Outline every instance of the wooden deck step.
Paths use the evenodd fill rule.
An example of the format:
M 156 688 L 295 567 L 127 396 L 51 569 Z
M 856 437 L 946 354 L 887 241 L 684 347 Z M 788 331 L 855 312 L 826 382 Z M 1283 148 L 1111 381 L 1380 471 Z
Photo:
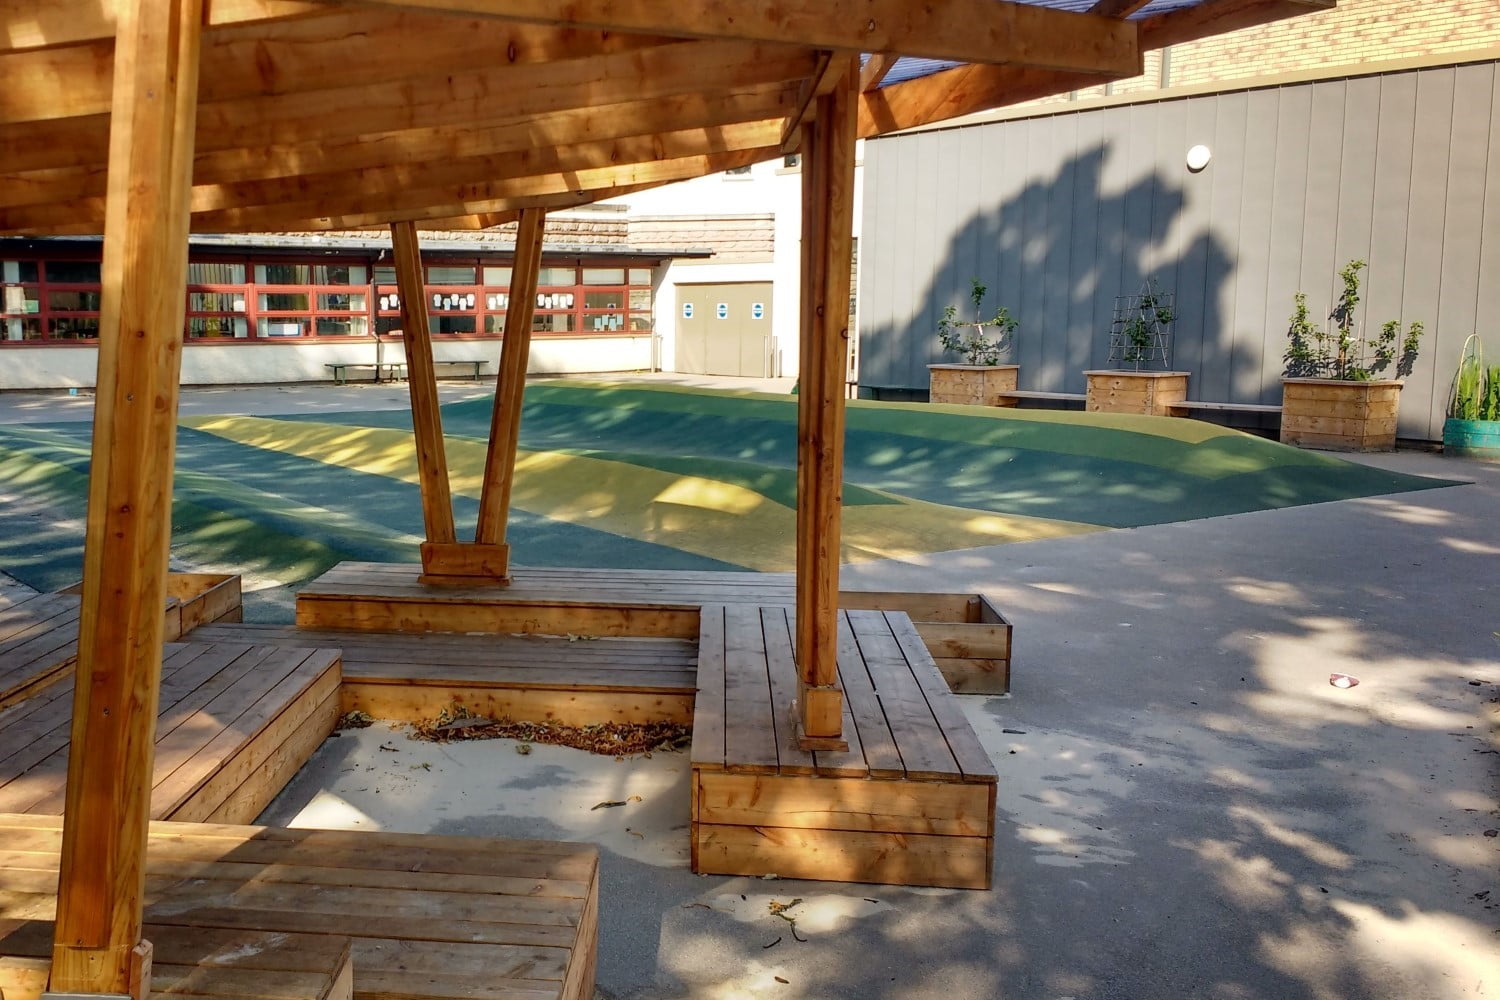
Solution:
M 509 586 L 432 587 L 417 582 L 422 569 L 416 564 L 344 562 L 304 587 L 297 597 L 297 624 L 305 628 L 389 632 L 526 633 L 697 638 L 699 609 L 706 604 L 794 604 L 796 587 L 792 574 L 626 569 L 518 567 Z M 1003 694 L 1009 690 L 1012 628 L 988 597 L 974 594 L 893 592 L 848 589 L 840 593 L 840 606 L 849 610 L 904 611 L 914 621 L 953 691 Z
M 0 709 L 6 708 L 68 675 L 77 661 L 81 584 L 58 592 L 27 597 L 0 607 Z M 168 577 L 163 626 L 163 640 L 174 641 L 188 629 L 212 620 L 239 620 L 241 605 L 240 582 L 237 576 L 172 572 Z
M 284 960 L 279 952 L 264 962 L 248 957 L 269 940 L 285 935 L 290 950 L 322 963 L 342 948 L 352 954 L 352 995 L 359 1000 L 591 1000 L 597 939 L 598 856 L 594 848 L 577 844 L 461 837 L 153 823 L 147 851 L 146 922 L 159 964 L 165 954 L 188 969 L 195 982 L 221 983 L 220 975 Z M 0 955 L 29 955 L 46 939 L 54 912 L 60 819 L 0 814 Z M 301 997 L 273 978 L 263 990 L 219 987 L 196 992 L 279 998 Z
M 537 635 L 402 634 L 237 624 L 203 626 L 190 634 L 195 641 L 338 647 L 342 650 L 343 712 L 362 710 L 375 718 L 412 722 L 435 717 L 442 709 L 456 702 L 485 717 L 582 725 L 611 721 L 641 723 L 664 721 L 690 724 L 696 687 L 697 643 L 686 639 L 635 637 L 556 637 Z
M 699 692 L 692 747 L 693 793 L 692 849 L 694 870 L 699 872 L 981 888 L 990 886 L 997 773 L 908 617 L 900 612 L 841 611 L 838 670 L 845 697 L 844 734 L 851 746 L 847 752 L 802 751 L 793 743 L 791 703 L 796 689 L 793 612 L 785 606 L 711 605 L 703 609 L 700 641 Z
M 165 645 L 153 779 L 151 817 L 244 822 L 257 816 L 331 731 L 339 715 L 339 651 L 236 643 L 173 643 Z M 0 712 L 0 812 L 58 814 L 63 810 L 71 720 L 73 684 L 71 676 Z

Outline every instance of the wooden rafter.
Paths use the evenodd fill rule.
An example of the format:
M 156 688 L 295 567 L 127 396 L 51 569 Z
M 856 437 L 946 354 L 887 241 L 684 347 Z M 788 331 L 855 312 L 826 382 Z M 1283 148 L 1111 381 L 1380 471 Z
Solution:
M 849 67 L 858 57 L 847 53 L 820 52 L 818 59 L 818 67 L 813 74 L 804 81 L 799 91 L 796 108 L 788 117 L 782 129 L 780 149 L 784 153 L 793 152 L 801 142 L 802 126 L 809 120 L 818 99 L 826 96 L 844 79 Z
M 865 93 L 879 88 L 887 76 L 899 60 L 900 56 L 887 53 L 878 53 L 870 56 L 869 60 L 862 68 L 860 80 L 860 90 Z
M 1158 49 L 1288 18 L 1315 13 L 1333 8 L 1336 0 L 1203 0 L 1199 5 L 1139 20 L 1141 43 L 1144 49 Z
M 1135 32 L 1118 20 L 1002 0 L 931 0 L 921 5 L 902 0 L 786 0 L 772 5 L 760 0 L 718 0 L 710 5 L 668 0 L 636 0 L 626 3 L 593 0 L 564 4 L 549 0 L 364 0 L 378 5 L 484 15 L 539 23 L 705 39 L 732 39 L 799 44 L 822 49 L 877 53 L 886 52 L 968 62 L 1025 65 L 1088 72 L 1110 73 L 1127 70 L 1139 60 Z
M 0 0 L 0 23 L 8 29 L 0 35 L 0 52 L 50 47 L 116 37 L 119 9 L 126 0 Z M 299 0 L 204 0 L 205 15 L 202 20 L 209 28 L 228 24 L 260 23 L 325 14 L 327 5 Z
M 1148 5 L 1152 0 L 1097 0 L 1088 12 L 1096 15 L 1121 19 L 1127 18 Z
M 906 82 L 886 86 L 861 95 L 860 136 L 870 137 L 941 122 L 971 114 L 1097 85 L 1101 80 L 1095 75 L 1049 71 L 1017 66 L 965 65 Z M 1335 0 L 1206 0 L 1197 6 L 1137 21 L 1143 52 L 1157 49 L 1240 28 L 1253 26 L 1332 7 Z M 1123 79 L 1140 73 L 1140 69 L 1118 76 Z

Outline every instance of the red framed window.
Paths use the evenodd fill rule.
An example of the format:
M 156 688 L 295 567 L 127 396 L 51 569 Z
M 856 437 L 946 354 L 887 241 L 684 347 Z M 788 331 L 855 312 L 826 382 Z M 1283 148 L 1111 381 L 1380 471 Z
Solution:
M 358 259 L 242 257 L 205 255 L 189 261 L 185 329 L 188 342 L 260 341 L 285 342 L 306 339 L 361 338 L 399 328 L 402 322 L 394 269 Z M 96 342 L 99 328 L 100 262 L 86 257 L 25 258 L 0 252 L 0 344 L 45 342 L 74 343 Z M 627 262 L 617 265 L 576 259 L 545 262 L 541 269 L 533 322 L 533 333 L 542 336 L 627 336 L 652 330 L 652 269 Z M 492 338 L 503 334 L 513 268 L 475 258 L 443 258 L 427 262 L 425 291 L 431 332 L 443 336 Z

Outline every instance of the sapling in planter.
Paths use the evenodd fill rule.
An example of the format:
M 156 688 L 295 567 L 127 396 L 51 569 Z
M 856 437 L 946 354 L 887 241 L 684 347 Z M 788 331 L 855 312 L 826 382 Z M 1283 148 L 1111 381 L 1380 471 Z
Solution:
M 1001 307 L 988 319 L 984 318 L 984 302 L 988 288 L 977 279 L 971 279 L 970 299 L 973 304 L 974 321 L 960 320 L 957 306 L 947 305 L 938 326 L 938 337 L 945 350 L 962 354 L 965 364 L 976 366 L 991 366 L 999 364 L 1000 358 L 1009 355 L 1014 343 L 1015 334 L 1019 324 L 1006 307 Z

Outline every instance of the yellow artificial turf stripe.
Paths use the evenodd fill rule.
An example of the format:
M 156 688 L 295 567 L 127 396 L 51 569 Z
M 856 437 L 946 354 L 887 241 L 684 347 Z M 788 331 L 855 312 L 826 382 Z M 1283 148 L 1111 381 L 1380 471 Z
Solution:
M 679 475 L 620 462 L 560 453 L 519 451 L 513 506 L 536 514 L 765 571 L 788 571 L 795 566 L 795 512 L 749 489 L 702 477 Z M 911 557 L 932 552 L 1085 533 L 1102 529 L 1092 525 L 953 507 L 892 496 L 897 503 L 846 508 L 844 518 L 844 559 L 850 561 Z M 413 440 L 408 431 L 250 417 L 202 417 L 183 420 L 187 426 L 246 445 L 298 456 L 414 484 L 418 481 Z M 486 445 L 468 439 L 448 439 L 451 488 L 456 495 L 480 496 Z

